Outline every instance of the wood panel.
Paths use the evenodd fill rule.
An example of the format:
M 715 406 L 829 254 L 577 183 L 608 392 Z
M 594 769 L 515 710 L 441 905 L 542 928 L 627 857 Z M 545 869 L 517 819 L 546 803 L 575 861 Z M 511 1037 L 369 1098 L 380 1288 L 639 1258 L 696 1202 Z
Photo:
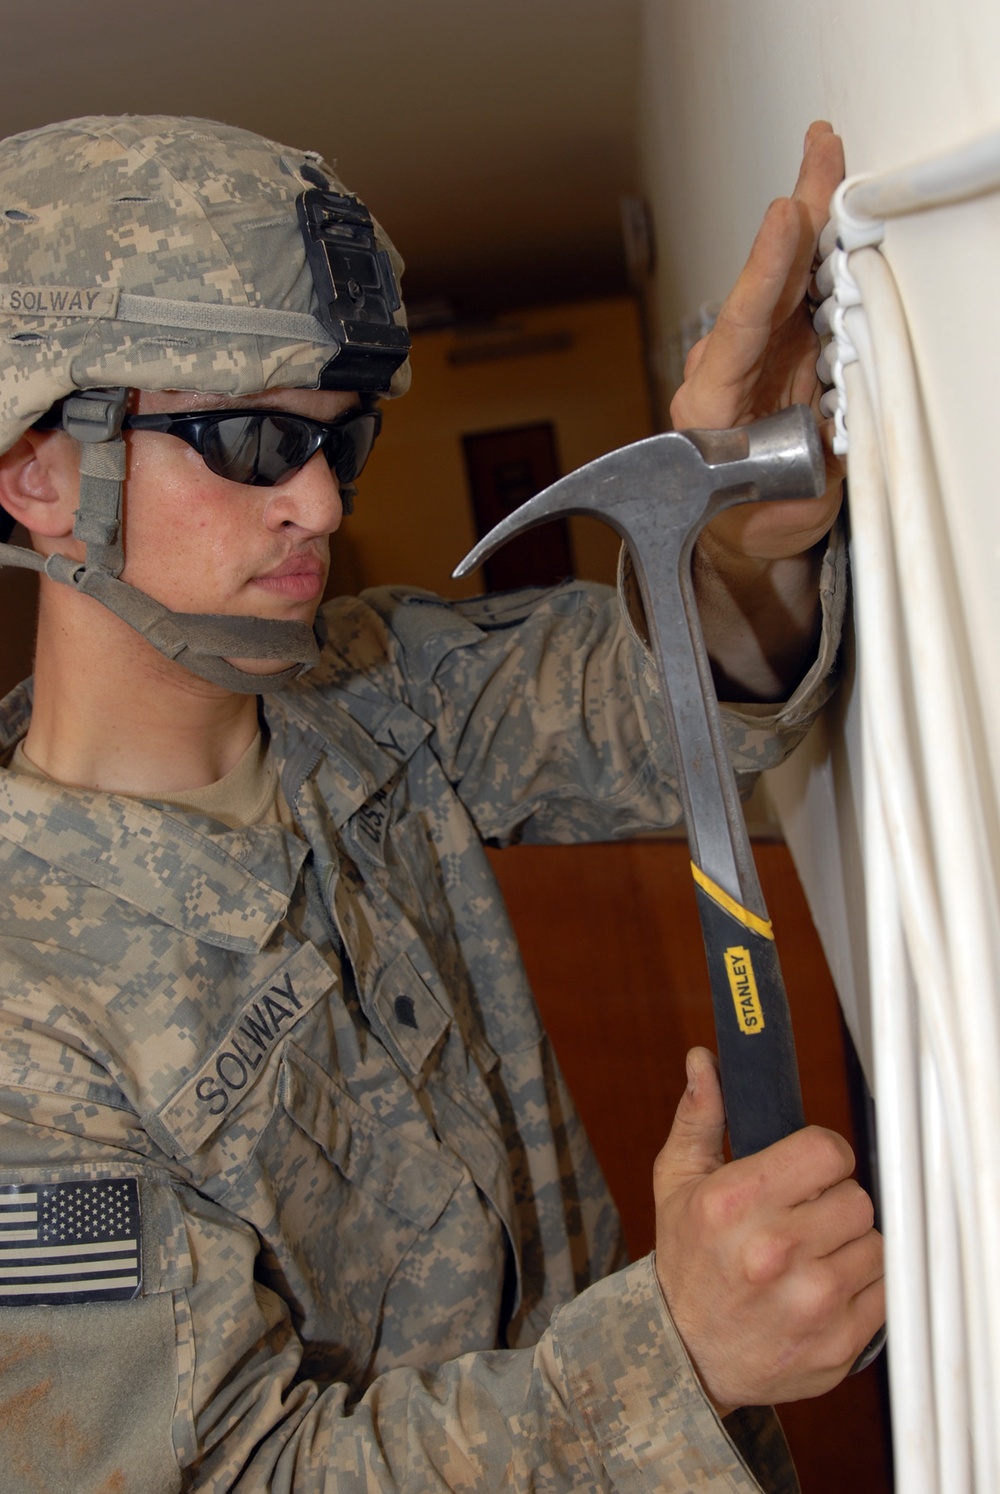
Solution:
M 530 425 L 463 435 L 462 442 L 477 537 L 482 539 L 500 522 L 560 477 L 553 422 L 547 421 Z M 487 591 L 501 591 L 523 586 L 552 586 L 575 574 L 567 519 L 558 517 L 541 526 L 522 532 L 481 564 Z
M 0 698 L 31 673 L 37 604 L 38 576 L 33 571 L 12 567 L 5 567 L 0 570 Z M 26 546 L 30 543 L 23 529 L 16 525 L 10 543 Z
M 682 841 L 661 839 L 582 847 L 518 847 L 491 853 L 548 1029 L 621 1212 L 631 1255 L 646 1253 L 654 1245 L 650 1172 L 685 1084 L 684 1055 L 692 1044 L 713 1045 L 711 1002 L 686 848 Z M 758 843 L 755 848 L 762 885 L 775 928 L 793 1012 L 807 1117 L 846 1135 L 856 1147 L 838 1003 L 789 853 L 782 843 Z M 784 1407 L 781 1414 L 806 1494 L 840 1494 L 848 1485 L 858 1494 L 888 1494 L 892 1487 L 885 1404 L 884 1364 L 878 1365 L 819 1400 Z

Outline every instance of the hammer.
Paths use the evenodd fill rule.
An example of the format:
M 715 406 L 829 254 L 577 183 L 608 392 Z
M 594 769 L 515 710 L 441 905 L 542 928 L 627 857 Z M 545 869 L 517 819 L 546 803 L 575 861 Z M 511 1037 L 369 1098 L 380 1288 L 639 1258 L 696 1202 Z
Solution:
M 699 530 L 725 508 L 750 501 L 821 495 L 826 483 L 821 444 L 809 408 L 796 406 L 749 426 L 729 430 L 665 432 L 608 454 L 550 485 L 500 522 L 460 563 L 453 575 L 464 576 L 513 536 L 561 514 L 584 513 L 606 520 L 628 545 L 645 609 L 675 759 L 710 978 L 723 1093 L 733 1156 L 740 1157 L 760 1150 L 805 1125 L 789 1009 L 774 940 L 727 751 L 691 580 L 691 556 Z

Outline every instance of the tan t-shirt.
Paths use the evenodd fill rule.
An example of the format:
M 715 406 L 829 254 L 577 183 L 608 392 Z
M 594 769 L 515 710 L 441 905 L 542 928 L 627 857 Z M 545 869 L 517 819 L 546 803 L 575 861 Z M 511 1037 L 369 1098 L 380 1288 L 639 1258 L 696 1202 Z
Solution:
M 257 736 L 231 771 L 216 782 L 192 790 L 158 794 L 148 793 L 123 795 L 205 814 L 234 829 L 260 824 L 280 824 L 293 831 L 296 827 L 293 816 L 282 791 L 278 772 L 261 732 Z M 11 770 L 42 779 L 50 777 L 28 759 L 19 741 L 9 765 Z

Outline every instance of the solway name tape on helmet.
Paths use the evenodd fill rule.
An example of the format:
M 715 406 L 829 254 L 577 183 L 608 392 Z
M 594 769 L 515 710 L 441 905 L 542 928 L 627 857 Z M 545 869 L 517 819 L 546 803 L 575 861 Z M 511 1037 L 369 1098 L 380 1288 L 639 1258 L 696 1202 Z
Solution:
M 135 323 L 222 333 L 254 334 L 322 343 L 338 348 L 342 344 L 311 314 L 208 303 L 194 303 L 92 288 L 0 285 L 0 311 L 33 319 L 47 320 L 112 318 Z
M 0 452 L 63 399 L 63 429 L 83 443 L 80 506 L 73 534 L 86 544 L 85 562 L 0 544 L 0 563 L 35 569 L 100 601 L 163 653 L 204 677 L 245 693 L 278 688 L 319 656 L 315 632 L 299 622 L 176 614 L 121 581 L 124 450 L 120 428 L 128 389 L 183 390 L 231 396 L 278 388 L 326 388 L 393 397 L 407 388 L 409 340 L 397 281 L 403 264 L 379 226 L 316 153 L 295 151 L 243 130 L 200 120 L 132 116 L 74 120 L 0 142 Z M 233 659 L 287 660 L 291 667 L 277 674 L 258 676 L 226 662 Z M 0 510 L 0 540 L 8 540 L 13 522 Z

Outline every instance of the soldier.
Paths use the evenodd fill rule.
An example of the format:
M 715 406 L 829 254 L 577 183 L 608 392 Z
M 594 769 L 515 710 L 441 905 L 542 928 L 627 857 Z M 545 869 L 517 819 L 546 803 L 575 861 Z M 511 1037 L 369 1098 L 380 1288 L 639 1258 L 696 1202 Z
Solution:
M 4 545 L 0 559 L 42 569 L 35 679 L 4 702 L 0 748 L 0 1441 L 8 1490 L 173 1490 L 794 1489 L 794 1474 L 768 1402 L 817 1393 L 839 1380 L 882 1320 L 880 1244 L 845 1141 L 811 1128 L 746 1161 L 722 1165 L 722 1100 L 709 1054 L 695 1051 L 674 1128 L 656 1166 L 657 1252 L 626 1267 L 613 1209 L 540 1026 L 481 840 L 599 838 L 676 822 L 678 809 L 651 662 L 615 594 L 585 584 L 454 605 L 394 588 L 333 602 L 317 622 L 332 535 L 380 425 L 379 400 L 406 389 L 408 348 L 394 249 L 318 156 L 205 121 L 132 117 L 75 121 L 22 135 L 0 146 L 3 360 L 0 369 L 0 503 L 31 533 L 31 552 Z M 699 592 L 720 674 L 753 705 L 729 711 L 735 765 L 747 779 L 791 748 L 829 691 L 843 588 L 833 472 L 827 498 L 726 518 L 700 547 Z M 813 128 L 795 197 L 774 205 L 716 333 L 695 355 L 677 407 L 680 422 L 725 425 L 811 392 L 811 334 L 798 307 L 840 155 L 833 135 Z

